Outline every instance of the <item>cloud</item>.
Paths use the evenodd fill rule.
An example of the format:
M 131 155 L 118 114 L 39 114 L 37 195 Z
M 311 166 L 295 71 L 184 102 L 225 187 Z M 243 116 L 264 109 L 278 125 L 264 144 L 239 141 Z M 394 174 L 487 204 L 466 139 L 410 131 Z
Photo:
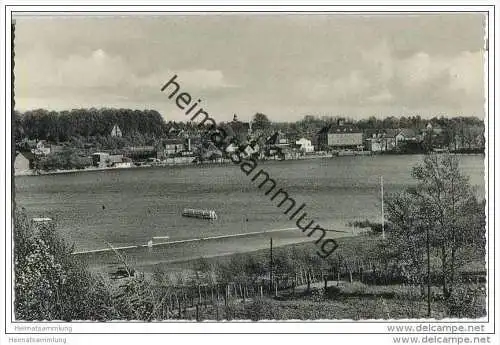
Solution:
M 341 101 L 357 100 L 361 96 L 371 87 L 371 83 L 362 72 L 358 70 L 354 70 L 349 73 L 346 77 L 335 80 L 332 84 L 332 95 L 334 99 Z
M 33 92 L 44 88 L 61 90 L 79 88 L 83 89 L 94 88 L 113 88 L 125 83 L 130 75 L 129 67 L 121 57 L 108 55 L 104 50 L 98 49 L 87 55 L 70 55 L 64 58 L 56 58 L 45 49 L 42 49 L 19 57 L 16 63 L 16 83 L 20 89 L 27 89 Z
M 268 110 L 272 119 L 289 120 L 289 113 L 318 113 L 335 115 L 344 111 L 357 118 L 365 114 L 425 110 L 430 114 L 435 110 L 452 113 L 458 108 L 480 113 L 484 102 L 482 42 L 484 35 L 484 16 L 437 15 L 433 16 L 312 16 L 186 16 L 62 19 L 19 19 L 16 29 L 16 98 L 18 108 L 49 107 L 68 108 L 88 106 L 150 107 L 165 112 L 165 116 L 175 116 L 175 110 L 160 89 L 176 73 L 182 88 L 193 96 L 202 99 L 207 108 L 220 113 L 219 117 L 231 117 L 233 112 L 245 109 L 249 115 Z
M 448 69 L 448 72 L 450 76 L 450 90 L 463 90 L 468 96 L 483 99 L 484 97 L 484 77 L 482 72 L 484 68 L 484 55 L 480 52 L 471 52 L 465 51 L 451 61 L 451 64 Z
M 481 106 L 484 98 L 483 53 L 479 51 L 472 52 L 466 51 L 459 52 L 454 55 L 433 55 L 424 51 L 418 51 L 403 57 L 398 57 L 390 48 L 387 42 L 383 41 L 378 45 L 362 51 L 356 66 L 342 75 L 330 80 L 324 79 L 299 83 L 303 92 L 310 101 L 319 102 L 335 102 L 339 105 L 366 106 L 376 103 L 391 104 L 405 107 L 410 106 L 435 105 L 455 107 L 462 105 L 470 105 Z
M 191 86 L 197 88 L 204 89 L 223 88 L 236 87 L 236 85 L 230 84 L 225 78 L 221 70 L 211 70 L 197 69 L 195 70 L 189 70 L 179 71 L 178 74 L 179 76 L 186 85 Z
M 372 96 L 368 97 L 368 101 L 372 102 L 373 103 L 387 103 L 393 100 L 394 98 L 394 96 L 387 90 L 385 90 L 381 92 Z
M 152 87 L 158 90 L 162 86 L 175 75 L 177 75 L 177 82 L 180 84 L 181 88 L 185 88 L 190 91 L 208 90 L 232 88 L 238 87 L 238 86 L 227 81 L 222 71 L 218 70 L 196 69 L 190 70 L 166 70 L 143 77 L 134 77 L 134 84 L 143 87 Z
M 384 40 L 379 44 L 369 49 L 365 49 L 361 51 L 361 58 L 364 73 L 371 77 L 369 78 L 379 83 L 386 83 L 392 79 L 395 73 L 394 69 L 395 59 L 388 42 Z
M 324 102 L 330 102 L 333 100 L 341 103 L 346 101 L 348 102 L 364 94 L 370 87 L 370 83 L 360 71 L 354 70 L 347 75 L 337 79 L 331 80 L 324 79 L 320 80 L 316 80 L 308 79 L 298 82 L 295 91 L 302 95 L 304 95 L 308 100 L 321 103 Z
M 412 103 L 417 100 L 425 100 L 423 96 L 431 97 L 434 103 L 442 103 L 447 105 L 462 104 L 479 104 L 484 103 L 484 67 L 483 52 L 479 51 L 473 52 L 463 51 L 453 56 L 432 56 L 424 52 L 419 52 L 406 59 L 399 61 L 396 67 L 397 80 L 391 86 L 401 100 Z
M 118 55 L 112 55 L 100 48 L 81 55 L 73 54 L 68 56 L 57 58 L 44 48 L 37 48 L 35 51 L 16 57 L 16 87 L 19 95 L 30 95 L 30 99 L 42 98 L 49 99 L 55 95 L 66 98 L 79 99 L 74 106 L 80 106 L 83 102 L 92 104 L 93 100 L 97 103 L 116 102 L 122 100 L 143 99 L 149 97 L 153 98 L 161 96 L 160 87 L 174 75 L 178 75 L 178 81 L 182 87 L 191 92 L 235 88 L 235 84 L 228 82 L 222 71 L 196 68 L 192 69 L 176 70 L 165 68 L 149 75 L 142 76 L 134 70 L 134 65 Z
M 399 61 L 395 67 L 397 70 L 397 76 L 403 85 L 410 88 L 413 87 L 418 87 L 424 84 L 442 72 L 442 66 L 438 66 L 435 61 L 431 61 L 431 57 L 427 54 L 423 52 L 420 52 L 404 60 Z

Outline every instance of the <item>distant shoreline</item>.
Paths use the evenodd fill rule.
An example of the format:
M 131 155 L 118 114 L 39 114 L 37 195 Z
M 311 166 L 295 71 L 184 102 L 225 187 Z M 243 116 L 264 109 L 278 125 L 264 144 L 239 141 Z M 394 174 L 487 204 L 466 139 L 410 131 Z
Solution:
M 25 172 L 27 173 L 16 174 L 13 176 L 40 176 L 60 174 L 65 174 L 83 172 L 88 172 L 112 170 L 123 170 L 141 168 L 149 168 L 153 167 L 156 168 L 179 167 L 209 166 L 217 165 L 222 166 L 230 165 L 234 165 L 230 159 L 219 162 L 203 161 L 205 162 L 179 163 L 148 164 L 138 166 L 134 165 L 130 167 L 92 167 L 81 169 L 54 170 L 52 171 L 41 171 L 37 173 L 33 171 Z M 295 161 L 304 160 L 321 159 L 332 158 L 332 154 L 326 155 L 308 156 L 299 158 L 282 160 L 276 159 L 271 159 L 263 160 L 264 162 L 285 161 Z
M 51 175 L 63 174 L 80 173 L 113 170 L 122 170 L 146 168 L 194 167 L 199 166 L 212 166 L 216 165 L 220 166 L 235 165 L 228 159 L 227 161 L 217 162 L 211 162 L 209 161 L 193 163 L 178 163 L 148 164 L 138 166 L 134 165 L 130 167 L 92 167 L 81 169 L 54 170 L 52 171 L 41 171 L 37 173 L 34 171 L 28 171 L 21 173 L 14 174 L 14 177 L 29 176 L 33 177 Z M 401 156 L 411 156 L 417 154 L 426 154 L 424 153 L 374 153 L 370 154 L 339 155 L 331 154 L 304 156 L 297 158 L 279 160 L 281 159 L 268 159 L 260 161 L 262 162 L 273 162 L 296 161 L 323 159 L 334 159 L 346 157 L 363 157 L 386 156 L 392 156 L 396 155 Z M 480 152 L 450 152 L 451 154 L 470 155 L 484 155 L 484 151 Z
M 83 172 L 105 171 L 106 170 L 117 170 L 137 168 L 146 167 L 150 167 L 148 166 L 134 166 L 130 167 L 92 167 L 81 169 L 54 170 L 50 171 L 42 171 L 38 172 L 32 171 L 26 173 L 16 174 L 13 176 L 43 176 L 48 175 L 65 174 Z

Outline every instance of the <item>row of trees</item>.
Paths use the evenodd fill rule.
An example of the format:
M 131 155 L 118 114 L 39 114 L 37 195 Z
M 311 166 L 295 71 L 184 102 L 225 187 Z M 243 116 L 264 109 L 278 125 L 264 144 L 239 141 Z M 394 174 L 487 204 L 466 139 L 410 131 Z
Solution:
M 367 119 L 362 119 L 358 121 L 354 121 L 359 128 L 364 129 L 372 129 L 391 128 L 395 129 L 402 128 L 408 128 L 423 129 L 429 122 L 434 126 L 438 126 L 444 128 L 466 126 L 482 126 L 484 122 L 476 117 L 471 117 L 457 116 L 450 118 L 442 116 L 429 119 L 425 119 L 418 115 L 417 116 L 401 117 L 397 117 L 391 116 L 381 119 L 376 118 L 372 116 Z
M 450 118 L 442 116 L 425 119 L 418 115 L 417 116 L 401 117 L 397 117 L 391 116 L 383 118 L 377 118 L 373 116 L 363 119 L 356 120 L 356 119 L 342 117 L 348 122 L 353 124 L 360 129 L 364 130 L 371 129 L 398 129 L 403 128 L 424 129 L 429 122 L 434 126 L 438 126 L 444 129 L 449 128 L 453 128 L 457 129 L 461 127 L 480 126 L 484 126 L 483 121 L 476 117 L 457 116 Z M 272 124 L 293 130 L 308 132 L 316 132 L 328 124 L 336 123 L 340 116 L 320 116 L 306 115 L 304 118 L 296 122 Z M 256 115 L 254 120 L 258 117 Z
M 26 137 L 33 139 L 43 139 L 55 142 L 67 141 L 74 137 L 86 139 L 97 136 L 109 136 L 114 125 L 118 124 L 125 136 L 132 137 L 143 136 L 147 139 L 166 136 L 172 127 L 179 131 L 193 132 L 200 129 L 195 123 L 187 122 L 166 122 L 159 112 L 152 110 L 113 109 L 109 108 L 98 109 L 91 108 L 57 112 L 40 109 L 20 113 L 16 111 L 14 118 L 14 134 L 17 141 Z M 429 122 L 434 126 L 442 127 L 445 136 L 451 139 L 453 135 L 463 133 L 469 127 L 485 126 L 480 119 L 473 117 L 462 117 L 446 118 L 442 116 L 430 119 L 424 119 L 419 116 L 403 117 L 397 118 L 393 116 L 380 119 L 373 117 L 366 119 L 357 120 L 347 119 L 361 129 L 393 129 L 404 128 L 423 129 Z M 339 117 L 319 117 L 308 115 L 301 120 L 294 122 L 272 122 L 264 113 L 256 113 L 252 120 L 252 127 L 254 131 L 270 132 L 280 130 L 292 136 L 298 137 L 315 135 L 322 127 L 336 122 Z
M 124 134 L 139 133 L 145 136 L 159 137 L 165 134 L 167 129 L 167 125 L 160 113 L 154 110 L 145 110 L 115 109 L 107 108 L 99 109 L 92 108 L 88 109 L 75 109 L 68 111 L 62 111 L 58 112 L 41 109 L 34 110 L 23 113 L 16 112 L 14 119 L 16 142 L 26 137 L 30 139 L 39 139 L 48 140 L 52 142 L 64 142 L 69 140 L 73 137 L 79 137 L 87 139 L 90 137 L 101 136 L 109 136 L 114 125 L 117 124 Z
M 90 147 L 94 150 L 98 150 L 103 149 L 107 150 L 122 149 L 131 146 L 153 146 L 159 142 L 156 136 L 149 134 L 143 134 L 137 131 L 132 131 L 121 137 L 115 137 L 108 135 L 98 135 L 86 138 L 79 136 L 74 136 L 69 139 L 69 146 L 76 149 L 83 149 Z
M 426 151 L 435 147 L 448 147 L 455 150 L 462 148 L 478 148 L 478 143 L 484 145 L 484 140 L 479 138 L 484 132 L 484 125 L 483 121 L 475 117 L 456 117 L 452 118 L 438 117 L 434 117 L 430 119 L 424 119 L 419 116 L 403 117 L 397 118 L 392 116 L 381 119 L 373 117 L 358 120 L 350 119 L 346 121 L 353 124 L 362 131 L 373 130 L 398 129 L 406 128 L 415 130 L 417 133 L 423 131 L 425 135 L 423 146 L 417 149 Z M 258 113 L 253 117 L 252 129 L 264 132 L 270 134 L 276 131 L 280 131 L 284 133 L 291 139 L 297 139 L 303 137 L 314 139 L 319 131 L 324 127 L 328 125 L 335 124 L 340 117 L 318 117 L 309 115 L 296 122 L 290 122 L 274 123 L 270 121 L 265 114 Z M 435 128 L 440 128 L 439 134 L 424 131 L 429 123 Z
M 71 149 L 67 149 L 61 152 L 51 154 L 35 159 L 34 163 L 35 167 L 34 168 L 38 170 L 48 171 L 55 170 L 83 169 L 91 165 L 92 165 L 92 159 L 88 157 L 79 155 L 75 150 Z

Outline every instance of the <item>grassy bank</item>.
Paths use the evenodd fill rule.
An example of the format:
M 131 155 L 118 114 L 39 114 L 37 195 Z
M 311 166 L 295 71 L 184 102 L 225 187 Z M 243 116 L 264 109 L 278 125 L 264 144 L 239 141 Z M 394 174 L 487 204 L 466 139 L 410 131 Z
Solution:
M 342 275 L 348 274 L 350 270 L 355 278 L 359 275 L 360 268 L 364 269 L 364 274 L 373 273 L 374 265 L 376 273 L 381 274 L 385 264 L 381 258 L 380 251 L 383 247 L 384 241 L 380 235 L 364 234 L 359 236 L 340 238 L 336 239 L 338 246 L 337 250 L 329 257 L 325 259 L 320 258 L 316 253 L 316 248 L 313 242 L 304 242 L 273 248 L 273 269 L 275 274 L 285 274 L 301 269 L 310 268 L 318 272 L 331 275 L 334 268 L 338 268 Z M 236 276 L 268 275 L 271 266 L 270 257 L 270 249 L 262 249 L 257 251 L 220 256 L 208 257 L 200 257 L 196 259 L 183 260 L 171 263 L 163 263 L 138 267 L 139 271 L 149 274 L 156 272 L 178 275 L 180 271 L 184 271 L 185 276 L 198 277 L 212 273 L 219 274 L 228 278 Z M 470 259 L 461 267 L 460 272 L 472 274 L 485 274 L 485 264 L 484 255 L 470 248 L 464 255 Z M 439 259 L 436 255 L 431 255 L 432 270 L 437 274 Z M 171 278 L 175 281 L 175 277 Z
M 293 269 L 293 267 L 310 266 L 315 265 L 317 269 L 327 269 L 331 267 L 331 263 L 345 257 L 361 257 L 360 254 L 364 256 L 370 253 L 374 253 L 381 240 L 380 236 L 363 235 L 360 236 L 340 238 L 336 239 L 338 246 L 337 250 L 327 259 L 323 259 L 318 256 L 316 252 L 316 247 L 313 241 L 285 245 L 273 248 L 273 261 L 274 269 L 278 272 L 285 272 Z M 236 274 L 256 274 L 269 272 L 270 264 L 270 248 L 248 252 L 208 257 L 201 257 L 194 259 L 180 260 L 173 262 L 160 263 L 152 265 L 138 265 L 136 270 L 149 274 L 156 272 L 163 272 L 169 274 L 177 274 L 181 271 L 185 271 L 185 274 L 206 273 L 224 267 L 232 267 Z
M 366 235 L 338 239 L 339 248 L 331 257 L 324 260 L 316 255 L 313 243 L 304 243 L 274 248 L 272 265 L 269 250 L 192 260 L 165 267 L 155 266 L 151 281 L 183 288 L 174 295 L 186 295 L 185 307 L 180 306 L 180 312 L 175 312 L 175 304 L 171 309 L 171 318 L 208 320 L 223 319 L 255 320 L 320 319 L 407 319 L 427 317 L 427 292 L 423 284 L 415 283 L 410 278 L 383 266 L 379 252 L 385 241 L 378 235 Z M 486 315 L 486 299 L 484 275 L 484 257 L 472 250 L 467 254 L 473 259 L 460 270 L 461 282 L 450 297 L 445 298 L 439 284 L 438 256 L 432 256 L 431 317 L 439 319 L 452 316 L 459 317 L 478 318 Z M 214 297 L 214 290 L 216 295 L 225 294 L 224 298 Z M 271 281 L 269 276 L 272 266 L 273 275 Z
M 295 293 L 285 292 L 274 298 L 265 297 L 242 301 L 243 300 L 234 301 L 226 306 L 222 305 L 212 305 L 199 307 L 198 314 L 198 320 L 213 320 L 217 319 L 236 320 L 328 320 L 335 319 L 339 320 L 394 319 L 418 319 L 427 317 L 427 304 L 414 286 L 403 285 L 389 286 L 371 286 L 357 282 L 351 283 L 342 282 L 338 285 L 334 282 L 332 286 L 328 286 L 326 290 L 323 288 L 313 287 L 309 290 L 303 289 L 297 289 Z M 462 310 L 453 315 L 457 317 L 468 317 L 475 318 L 485 316 L 485 295 L 481 296 L 478 300 L 471 302 Z M 442 319 L 450 316 L 453 306 L 442 299 L 434 299 L 431 304 L 431 318 Z M 196 319 L 196 309 L 188 309 L 181 318 Z M 433 287 L 433 293 L 437 293 L 437 289 Z
M 201 258 L 165 267 L 155 266 L 147 276 L 136 269 L 134 276 L 113 280 L 107 275 L 91 273 L 71 254 L 71 250 L 57 237 L 52 224 L 35 225 L 21 214 L 17 212 L 16 237 L 16 320 L 154 320 L 177 319 L 203 320 L 344 319 L 380 319 L 421 318 L 426 316 L 426 292 L 418 285 L 399 281 L 403 278 L 390 270 L 386 270 L 377 255 L 383 240 L 377 235 L 368 235 L 339 239 L 339 249 L 325 261 L 318 256 L 313 242 L 274 248 L 272 266 L 268 250 L 210 258 Z M 485 295 L 483 281 L 469 282 L 463 281 L 449 298 L 444 298 L 437 283 L 432 286 L 432 317 L 441 318 L 450 316 L 476 318 L 485 315 Z M 476 267 L 481 267 L 481 261 L 476 257 Z

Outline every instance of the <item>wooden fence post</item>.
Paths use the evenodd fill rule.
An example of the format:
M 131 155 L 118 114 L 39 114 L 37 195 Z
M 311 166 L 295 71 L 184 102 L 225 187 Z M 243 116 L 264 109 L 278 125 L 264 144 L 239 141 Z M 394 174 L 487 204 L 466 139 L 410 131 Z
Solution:
M 205 296 L 204 302 L 205 308 L 206 311 L 208 307 L 208 305 L 207 307 L 208 299 L 208 286 L 204 288 Z
M 187 293 L 184 293 L 184 312 L 186 316 L 188 305 L 188 298 Z
M 227 284 L 226 286 L 224 296 L 224 303 L 226 307 L 228 304 L 228 294 L 229 288 Z
M 306 276 L 307 280 L 307 290 L 309 293 L 310 289 L 310 285 L 311 281 L 310 276 L 310 272 L 307 272 Z
M 179 298 L 177 296 L 176 294 L 176 296 L 178 307 L 178 316 L 180 320 L 182 317 L 181 303 Z
M 196 304 L 196 321 L 200 321 L 199 314 L 199 304 Z
M 375 285 L 377 280 L 376 275 L 376 267 L 375 263 L 372 263 L 372 276 L 373 282 Z
M 263 287 L 264 286 L 260 285 L 260 296 L 262 299 L 263 295 Z

